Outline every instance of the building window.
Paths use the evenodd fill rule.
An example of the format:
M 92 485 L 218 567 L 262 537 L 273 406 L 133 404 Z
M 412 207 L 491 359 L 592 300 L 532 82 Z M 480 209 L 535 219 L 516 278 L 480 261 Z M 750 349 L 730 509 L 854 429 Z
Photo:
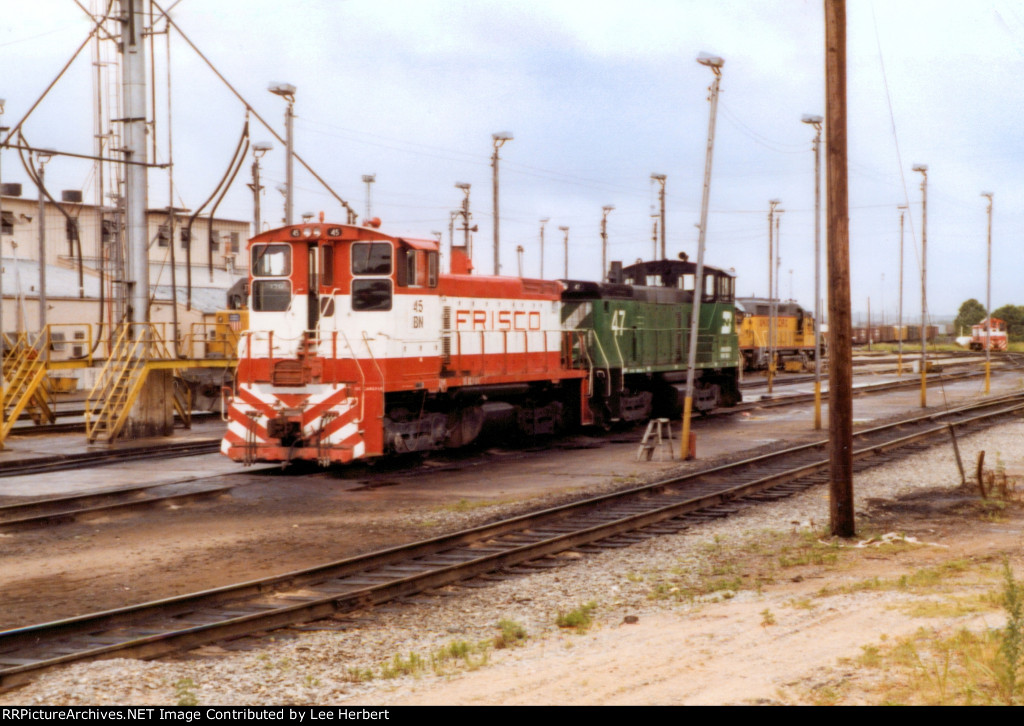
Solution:
M 169 244 L 170 234 L 168 225 L 165 223 L 159 227 L 157 235 L 157 246 L 160 247 L 167 248 Z
M 191 236 L 189 228 L 182 228 L 180 234 L 180 244 L 182 249 L 188 249 L 190 246 Z
M 0 233 L 8 235 L 12 235 L 15 222 L 15 214 L 5 211 L 2 214 L 2 227 L 0 227 Z
M 117 229 L 114 220 L 104 219 L 102 221 L 101 242 L 105 245 L 114 242 L 116 238 Z
M 220 246 L 220 240 L 218 231 L 211 231 L 209 240 L 210 250 L 215 252 L 219 250 Z
M 225 255 L 229 255 L 237 253 L 239 250 L 240 236 L 238 232 L 230 232 L 227 243 L 226 244 Z

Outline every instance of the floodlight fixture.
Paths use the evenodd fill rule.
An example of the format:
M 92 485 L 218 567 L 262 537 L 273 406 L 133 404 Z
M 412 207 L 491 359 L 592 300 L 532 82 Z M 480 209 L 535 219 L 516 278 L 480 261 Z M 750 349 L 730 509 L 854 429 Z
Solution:
M 801 121 L 804 123 L 810 124 L 815 126 L 820 125 L 823 121 L 823 117 L 819 115 L 803 114 Z
M 661 182 L 664 182 L 667 178 L 665 174 L 652 173 L 650 177 L 653 180 Z
M 724 59 L 720 57 L 709 54 L 705 52 L 701 52 L 696 59 L 698 63 L 715 69 L 720 69 L 724 64 Z
M 991 203 L 993 197 L 993 193 L 991 192 L 983 192 L 982 191 L 981 196 L 988 198 Z
M 912 166 L 912 171 L 926 173 L 928 170 L 928 166 L 925 164 L 916 164 Z
M 462 182 L 456 182 L 454 186 L 459 189 L 466 191 L 470 190 L 471 185 L 470 183 Z
M 286 83 L 273 83 L 268 86 L 268 91 L 284 98 L 290 102 L 294 102 L 294 96 L 296 92 L 296 86 Z
M 368 174 L 366 175 L 362 175 L 362 182 L 369 184 L 375 182 L 375 174 Z
M 273 149 L 273 144 L 270 142 L 255 142 L 253 148 L 254 156 L 258 159 L 260 158 L 269 151 Z
M 503 142 L 515 139 L 514 138 L 513 133 L 509 131 L 501 131 L 501 132 L 492 133 L 492 137 L 495 142 Z
M 601 208 L 606 213 L 607 213 L 614 210 L 615 209 L 614 205 L 605 205 Z

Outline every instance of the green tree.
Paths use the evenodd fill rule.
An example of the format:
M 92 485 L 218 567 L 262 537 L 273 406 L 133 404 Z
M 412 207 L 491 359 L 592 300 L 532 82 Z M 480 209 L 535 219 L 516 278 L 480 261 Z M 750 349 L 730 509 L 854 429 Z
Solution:
M 1005 305 L 991 312 L 993 317 L 1002 320 L 1006 322 L 1010 341 L 1019 341 L 1024 340 L 1024 306 L 1012 305 Z
M 960 306 L 957 317 L 954 322 L 954 333 L 956 336 L 963 335 L 970 335 L 972 326 L 982 321 L 986 316 L 986 312 L 985 307 L 977 300 L 973 298 L 967 300 Z

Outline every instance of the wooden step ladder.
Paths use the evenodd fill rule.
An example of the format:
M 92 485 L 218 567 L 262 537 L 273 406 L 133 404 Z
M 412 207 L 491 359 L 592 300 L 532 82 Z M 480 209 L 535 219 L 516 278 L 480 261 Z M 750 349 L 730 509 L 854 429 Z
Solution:
M 668 459 L 672 461 L 675 457 L 675 448 L 673 440 L 671 422 L 668 418 L 650 419 L 644 434 L 636 457 L 638 461 L 645 457 L 649 462 L 657 449 L 659 456 L 659 460 L 664 460 L 664 446 L 668 446 Z

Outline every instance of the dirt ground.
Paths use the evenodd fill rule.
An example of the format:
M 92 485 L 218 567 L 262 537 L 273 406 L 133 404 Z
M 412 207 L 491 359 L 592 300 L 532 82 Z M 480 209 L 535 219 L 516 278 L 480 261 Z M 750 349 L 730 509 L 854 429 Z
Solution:
M 966 628 L 980 630 L 1001 626 L 1006 618 L 998 606 L 981 607 L 980 611 L 921 617 L 921 602 L 945 604 L 968 601 L 1000 590 L 1000 564 L 1008 558 L 1019 579 L 1024 568 L 1024 508 L 1018 505 L 998 509 L 998 517 L 975 498 L 941 489 L 896 502 L 878 501 L 861 516 L 861 528 L 882 532 L 898 532 L 910 539 L 862 546 L 850 541 L 836 566 L 793 567 L 787 579 L 752 592 L 690 608 L 651 613 L 634 622 L 607 623 L 581 635 L 570 633 L 531 644 L 489 667 L 445 679 L 433 678 L 360 695 L 352 701 L 401 705 L 500 705 L 545 704 L 574 705 L 869 704 L 885 703 L 883 680 L 914 676 L 860 666 L 864 653 L 928 629 L 938 637 Z M 941 572 L 946 567 L 957 576 L 925 589 L 885 586 L 918 572 Z M 857 587 L 857 583 L 883 583 L 877 587 Z

